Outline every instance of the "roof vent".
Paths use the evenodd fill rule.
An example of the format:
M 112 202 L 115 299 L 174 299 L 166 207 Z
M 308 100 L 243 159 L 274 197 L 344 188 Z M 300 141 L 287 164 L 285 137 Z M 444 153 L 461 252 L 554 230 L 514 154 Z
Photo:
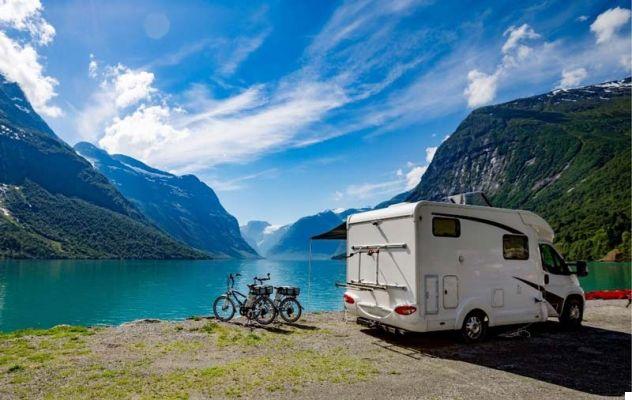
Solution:
M 451 195 L 445 198 L 444 201 L 455 204 L 466 205 L 471 205 L 492 207 L 491 203 L 485 194 L 481 191 L 477 191 L 473 192 L 469 192 Z

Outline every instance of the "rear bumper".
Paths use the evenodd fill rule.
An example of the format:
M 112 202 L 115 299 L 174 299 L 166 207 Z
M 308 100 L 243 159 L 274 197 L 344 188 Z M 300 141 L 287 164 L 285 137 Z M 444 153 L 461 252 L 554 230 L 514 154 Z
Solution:
M 382 307 L 377 307 L 373 305 L 365 303 L 355 303 L 353 304 L 345 303 L 345 308 L 347 312 L 357 317 L 359 322 L 373 327 L 377 326 L 404 330 L 414 332 L 427 332 L 427 325 L 425 319 L 421 317 L 419 309 L 414 313 L 410 315 L 399 315 L 392 310 Z

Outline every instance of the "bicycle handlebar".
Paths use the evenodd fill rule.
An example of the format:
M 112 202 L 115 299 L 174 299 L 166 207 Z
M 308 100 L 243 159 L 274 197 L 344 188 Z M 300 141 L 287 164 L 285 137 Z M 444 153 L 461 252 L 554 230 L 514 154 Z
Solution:
M 267 276 L 262 278 L 255 276 L 254 278 L 255 284 L 258 280 L 262 285 L 263 282 L 271 279 L 269 273 L 267 273 Z

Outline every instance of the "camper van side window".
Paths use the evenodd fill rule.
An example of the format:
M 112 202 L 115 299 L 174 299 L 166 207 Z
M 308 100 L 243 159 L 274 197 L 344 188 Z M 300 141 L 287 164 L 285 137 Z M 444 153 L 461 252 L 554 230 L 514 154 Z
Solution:
M 529 259 L 528 239 L 527 236 L 521 235 L 503 235 L 503 255 L 505 259 L 510 260 L 525 260 Z
M 432 223 L 433 235 L 439 237 L 460 237 L 460 220 L 452 218 L 448 218 L 434 217 Z

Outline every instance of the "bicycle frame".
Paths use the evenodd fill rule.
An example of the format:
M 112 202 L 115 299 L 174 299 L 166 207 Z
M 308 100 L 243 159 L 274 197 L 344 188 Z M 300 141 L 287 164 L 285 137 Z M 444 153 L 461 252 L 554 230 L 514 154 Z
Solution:
M 250 294 L 246 295 L 235 289 L 234 288 L 235 281 L 233 276 L 234 275 L 230 274 L 227 283 L 227 291 L 224 293 L 228 298 L 233 300 L 237 303 L 236 306 L 239 307 L 241 314 L 241 309 L 251 307 L 257 296 Z M 241 296 L 242 300 L 237 296 Z

